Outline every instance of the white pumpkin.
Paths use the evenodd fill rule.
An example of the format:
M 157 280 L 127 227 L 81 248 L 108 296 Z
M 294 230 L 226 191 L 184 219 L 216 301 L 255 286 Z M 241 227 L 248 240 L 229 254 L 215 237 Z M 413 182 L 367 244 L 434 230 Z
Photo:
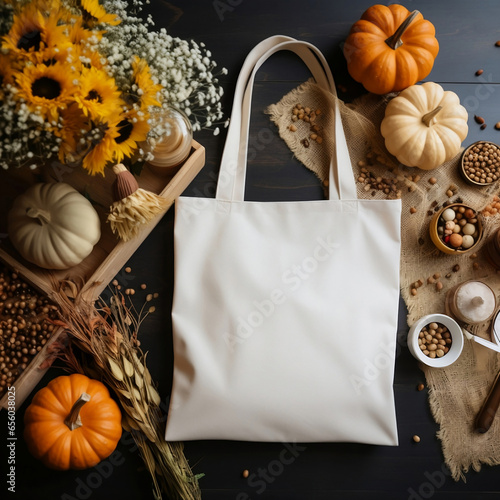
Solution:
M 431 82 L 427 82 L 421 85 L 410 86 L 390 101 L 386 108 L 385 115 L 381 125 L 381 131 L 387 150 L 403 164 L 410 167 L 418 167 L 425 170 L 436 168 L 454 157 L 460 150 L 462 142 L 466 137 L 468 132 L 467 120 L 468 116 L 466 109 L 461 105 L 458 97 L 453 91 L 446 91 L 438 84 Z
M 32 186 L 25 192 L 16 198 L 8 215 L 8 235 L 15 248 L 26 260 L 46 269 L 65 269 L 75 266 L 88 256 L 99 239 L 101 233 L 99 216 L 89 201 L 71 186 L 65 183 L 40 183 Z

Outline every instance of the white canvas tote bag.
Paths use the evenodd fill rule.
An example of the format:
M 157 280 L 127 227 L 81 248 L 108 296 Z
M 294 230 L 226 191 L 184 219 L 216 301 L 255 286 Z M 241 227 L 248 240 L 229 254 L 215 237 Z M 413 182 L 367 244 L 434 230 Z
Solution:
M 400 225 L 401 205 L 399 200 L 358 200 L 344 133 L 338 108 L 334 133 L 337 147 L 331 166 L 328 200 L 297 202 L 244 202 L 244 190 L 251 96 L 255 72 L 270 55 L 280 50 L 292 50 L 305 62 L 318 84 L 327 92 L 336 92 L 332 75 L 322 54 L 312 45 L 281 35 L 263 40 L 248 56 L 239 75 L 215 199 L 180 197 L 176 203 L 174 238 L 174 268 L 175 278 L 173 308 L 174 366 L 172 394 L 166 430 L 166 440 L 220 439 L 285 442 L 356 442 L 397 446 L 397 433 L 393 388 L 399 293 Z

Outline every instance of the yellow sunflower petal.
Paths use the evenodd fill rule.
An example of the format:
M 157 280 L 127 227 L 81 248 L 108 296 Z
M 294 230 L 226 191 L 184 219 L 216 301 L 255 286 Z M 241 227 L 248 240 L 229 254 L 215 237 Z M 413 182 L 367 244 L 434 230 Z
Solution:
M 56 10 L 57 3 L 53 2 L 47 2 L 49 10 L 42 9 L 35 2 L 26 5 L 19 13 L 14 15 L 13 22 L 10 30 L 2 39 L 2 50 L 11 52 L 20 58 L 24 58 L 28 57 L 30 53 L 39 51 L 49 47 L 62 47 L 70 43 L 65 33 L 65 25 L 61 21 L 61 16 L 66 17 L 65 11 Z
M 76 17 L 72 22 L 69 27 L 69 32 L 68 36 L 72 43 L 78 46 L 88 41 L 91 37 L 95 37 L 100 40 L 105 31 L 94 29 L 90 29 L 86 26 L 82 17 Z
M 119 134 L 117 127 L 117 122 L 103 122 L 99 123 L 93 123 L 94 127 L 88 134 L 89 138 L 90 149 L 83 160 L 82 166 L 92 175 L 100 174 L 104 175 L 105 167 L 113 162 L 115 143 L 115 139 Z
M 138 147 L 138 143 L 145 141 L 150 129 L 148 122 L 149 114 L 138 111 L 131 110 L 123 114 L 122 118 L 118 124 L 119 135 L 114 140 L 114 158 L 116 162 L 121 162 L 125 157 L 130 158 L 134 154 Z
M 59 150 L 59 158 L 62 163 L 71 163 L 76 162 L 86 154 L 89 147 L 85 138 L 91 127 L 91 123 L 76 104 L 72 103 L 65 109 L 60 112 L 61 126 L 54 134 L 62 139 Z
M 44 64 L 32 65 L 27 65 L 23 71 L 14 71 L 13 77 L 18 86 L 18 90 L 17 97 L 25 100 L 30 108 L 37 109 L 50 120 L 57 120 L 59 115 L 60 110 L 66 108 L 71 101 L 74 93 L 74 74 L 72 70 L 68 65 L 58 62 L 48 66 Z
M 150 69 L 146 61 L 135 55 L 132 64 L 133 73 L 132 76 L 132 89 L 130 93 L 131 103 L 133 104 L 138 103 L 140 109 L 145 110 L 150 106 L 159 106 L 161 105 L 158 99 L 159 93 L 162 87 L 158 84 L 155 84 L 152 78 Z
M 83 67 L 80 79 L 80 87 L 74 98 L 84 114 L 97 119 L 112 115 L 120 112 L 124 103 L 120 97 L 121 93 L 118 89 L 114 79 L 103 70 L 93 67 L 87 68 Z
M 91 25 L 96 24 L 107 24 L 115 26 L 121 23 L 120 19 L 116 17 L 116 15 L 107 13 L 105 9 L 99 4 L 99 0 L 78 0 L 82 11 L 82 15 L 87 23 Z

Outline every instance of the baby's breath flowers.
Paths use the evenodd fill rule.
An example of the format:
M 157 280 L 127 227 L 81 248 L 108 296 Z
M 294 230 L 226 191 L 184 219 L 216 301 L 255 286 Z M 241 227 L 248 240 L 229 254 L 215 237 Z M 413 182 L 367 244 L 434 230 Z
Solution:
M 216 135 L 223 118 L 220 101 L 223 91 L 215 73 L 216 64 L 203 44 L 172 37 L 163 29 L 154 32 L 152 18 L 141 19 L 143 0 L 20 0 L 16 2 L 2 2 L 0 10 L 0 166 L 4 169 L 23 166 L 34 168 L 41 162 L 60 162 L 73 167 L 81 166 L 91 174 L 104 174 L 105 168 L 119 162 L 131 163 L 152 159 L 150 149 L 141 147 L 146 140 L 153 144 L 165 133 L 159 119 L 161 108 L 177 107 L 187 114 L 195 130 L 211 127 Z

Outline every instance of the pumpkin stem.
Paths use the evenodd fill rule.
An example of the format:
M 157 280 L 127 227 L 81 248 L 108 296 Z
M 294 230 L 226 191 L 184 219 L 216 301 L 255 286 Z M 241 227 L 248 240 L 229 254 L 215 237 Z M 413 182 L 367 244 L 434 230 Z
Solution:
M 417 10 L 413 10 L 408 16 L 401 24 L 393 35 L 384 41 L 390 48 L 394 50 L 400 47 L 404 42 L 400 39 L 408 27 L 415 18 L 420 12 Z
M 26 210 L 26 215 L 31 218 L 38 219 L 38 221 L 41 225 L 50 223 L 51 219 L 50 213 L 48 211 L 37 208 L 31 207 Z
M 435 109 L 427 113 L 422 117 L 422 121 L 427 127 L 431 127 L 431 122 L 436 115 L 442 110 L 442 106 L 437 106 Z
M 91 400 L 91 396 L 87 393 L 82 393 L 78 400 L 74 404 L 68 416 L 64 422 L 68 427 L 72 431 L 82 426 L 83 425 L 80 416 L 80 411 L 84 404 Z

